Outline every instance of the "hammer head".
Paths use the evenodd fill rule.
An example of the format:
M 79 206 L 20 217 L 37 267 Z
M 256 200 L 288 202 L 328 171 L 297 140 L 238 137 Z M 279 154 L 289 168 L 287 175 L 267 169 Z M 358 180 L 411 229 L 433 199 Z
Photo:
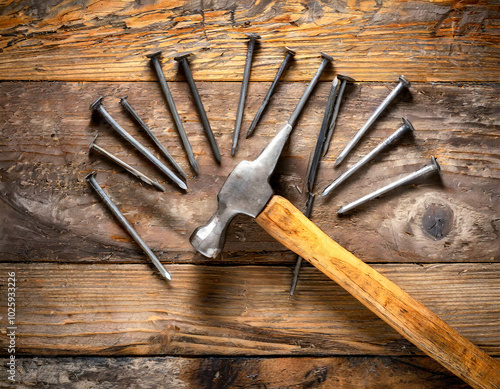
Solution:
M 205 225 L 197 228 L 190 237 L 190 242 L 195 249 L 206 257 L 216 258 L 223 249 L 226 231 L 232 219 L 238 214 L 245 214 L 255 218 L 264 208 L 273 195 L 273 191 L 269 183 L 270 176 L 273 172 L 279 157 L 292 129 L 291 125 L 287 124 L 254 161 L 243 161 L 239 163 L 227 178 L 217 197 L 218 203 L 218 210 Z

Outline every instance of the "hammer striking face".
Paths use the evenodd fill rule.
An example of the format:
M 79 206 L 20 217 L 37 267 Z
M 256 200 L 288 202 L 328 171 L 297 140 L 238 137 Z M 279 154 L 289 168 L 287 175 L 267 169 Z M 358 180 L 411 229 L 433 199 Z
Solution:
M 233 218 L 240 213 L 254 217 L 256 222 L 282 244 L 307 260 L 349 292 L 363 304 L 417 347 L 475 388 L 500 388 L 500 364 L 461 335 L 428 309 L 396 285 L 335 242 L 317 227 L 287 200 L 279 196 L 274 196 L 269 180 L 292 129 L 288 122 L 254 162 L 242 161 L 228 177 L 218 195 L 218 208 L 215 214 L 206 225 L 195 230 L 190 240 L 195 249 L 205 256 L 215 258 L 220 252 L 224 244 L 226 229 Z

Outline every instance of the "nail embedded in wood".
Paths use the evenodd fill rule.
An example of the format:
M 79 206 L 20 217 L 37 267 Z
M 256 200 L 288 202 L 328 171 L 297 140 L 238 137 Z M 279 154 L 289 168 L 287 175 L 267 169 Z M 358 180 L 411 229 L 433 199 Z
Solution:
M 321 195 L 325 196 L 332 192 L 336 188 L 345 181 L 357 171 L 361 168 L 383 151 L 387 147 L 394 142 L 399 139 L 408 132 L 413 132 L 414 128 L 410 121 L 404 118 L 402 119 L 403 123 L 401 127 L 379 144 L 371 151 L 354 165 L 332 182 L 329 186 L 325 188 Z
M 187 189 L 187 185 L 169 169 L 148 150 L 127 132 L 115 121 L 102 105 L 103 97 L 99 97 L 95 102 L 91 104 L 91 110 L 99 115 L 121 136 L 135 148 L 146 158 L 161 171 L 171 180 L 178 185 L 181 189 L 185 190 Z
M 163 266 L 155 255 L 138 234 L 132 226 L 126 219 L 117 206 L 113 202 L 98 183 L 95 178 L 96 172 L 93 172 L 85 177 L 91 186 L 109 209 L 134 240 L 141 248 L 148 257 L 151 260 L 162 276 L 171 281 L 171 277 L 169 273 Z
M 328 149 L 331 142 L 331 139 L 335 128 L 340 106 L 347 82 L 354 82 L 355 80 L 350 77 L 338 74 L 337 78 L 341 80 L 340 88 L 336 98 L 334 111 L 331 120 L 328 132 L 326 139 L 324 143 L 323 154 L 323 158 L 327 153 Z
M 362 137 L 368 130 L 380 115 L 388 106 L 402 90 L 409 88 L 411 84 L 403 76 L 399 76 L 399 82 L 396 86 L 384 100 L 375 110 L 367 121 L 346 146 L 337 158 L 335 162 L 335 166 L 339 165 L 356 145 Z
M 243 79 L 241 88 L 239 101 L 237 109 L 235 127 L 233 137 L 233 142 L 231 151 L 231 155 L 234 156 L 237 147 L 242 120 L 244 108 L 248 85 L 250 74 L 253 55 L 256 42 L 260 37 L 257 33 L 245 34 L 249 38 L 249 42 L 244 72 Z
M 162 90 L 166 99 L 167 103 L 185 150 L 190 164 L 195 173 L 198 174 L 198 168 L 191 145 L 188 139 L 181 120 L 177 110 L 175 104 L 164 75 L 159 59 L 162 53 L 160 50 L 145 56 L 150 59 L 152 65 L 155 71 Z
M 400 186 L 407 184 L 420 177 L 428 174 L 432 172 L 436 172 L 440 175 L 441 170 L 439 165 L 435 157 L 431 157 L 431 162 L 427 165 L 416 171 L 392 183 L 369 194 L 342 207 L 337 211 L 337 214 L 342 215 L 358 206 L 367 202 Z
M 321 53 L 322 60 L 320 65 L 317 70 L 313 78 L 306 89 L 298 103 L 288 122 L 292 127 L 293 127 L 307 101 L 320 78 L 322 73 L 326 67 L 333 59 L 332 57 L 324 53 Z
M 212 151 L 217 163 L 221 164 L 221 157 L 220 152 L 213 133 L 205 110 L 200 96 L 192 75 L 187 57 L 191 55 L 191 53 L 185 53 L 187 54 L 180 55 L 174 58 L 182 67 L 188 84 L 195 102 L 206 135 L 209 141 Z
M 98 136 L 97 134 L 92 141 L 89 147 L 89 154 L 92 154 L 94 152 L 99 154 L 107 158 L 116 164 L 123 168 L 128 172 L 142 181 L 147 184 L 153 186 L 159 190 L 165 193 L 165 188 L 159 184 L 156 180 L 151 179 L 139 171 L 135 169 L 111 153 L 97 145 L 95 142 Z
M 303 260 L 303 256 L 298 256 L 296 262 L 294 269 L 293 276 L 291 284 L 289 293 L 289 297 L 292 297 L 294 295 L 298 281 Z M 308 218 L 310 218 L 314 201 L 315 196 L 312 192 L 308 192 L 308 197 L 306 205 L 306 209 L 305 216 Z
M 286 48 L 287 53 L 285 58 L 280 66 L 270 87 L 265 97 L 254 118 L 247 133 L 246 138 L 248 138 L 252 136 L 258 123 L 270 100 L 275 91 L 281 77 L 284 73 L 296 53 L 292 50 L 290 48 Z
M 128 101 L 128 96 L 125 96 L 120 99 L 120 103 L 124 108 L 146 133 L 155 144 L 160 150 L 165 157 L 174 167 L 183 179 L 186 180 L 187 177 L 186 174 L 180 166 L 166 149 L 155 135 L 145 123 L 133 108 Z
M 308 170 L 307 177 L 307 187 L 309 192 L 313 192 L 313 189 L 322 153 L 324 147 L 324 143 L 326 139 L 327 132 L 333 113 L 335 102 L 335 98 L 339 89 L 339 79 L 335 78 L 331 84 L 331 88 L 329 94 L 321 127 L 318 136 L 312 160 Z

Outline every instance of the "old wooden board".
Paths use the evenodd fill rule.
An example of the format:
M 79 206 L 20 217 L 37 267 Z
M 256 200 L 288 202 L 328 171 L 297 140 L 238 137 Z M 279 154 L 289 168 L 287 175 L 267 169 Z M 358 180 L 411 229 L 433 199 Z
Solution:
M 286 1 L 177 1 L 173 0 L 143 1 L 101 1 L 79 0 L 44 2 L 46 1 L 4 1 L 0 9 L 0 79 L 7 80 L 127 81 L 134 80 L 153 80 L 154 76 L 148 67 L 145 53 L 160 49 L 166 53 L 165 67 L 169 79 L 177 78 L 173 58 L 177 52 L 194 51 L 193 70 L 198 80 L 236 81 L 241 78 L 246 51 L 245 32 L 258 32 L 262 37 L 262 47 L 257 54 L 251 79 L 270 81 L 282 58 L 285 44 L 297 50 L 300 65 L 287 75 L 288 80 L 308 80 L 318 63 L 318 53 L 323 50 L 334 57 L 336 70 L 362 81 L 392 81 L 397 74 L 404 74 L 414 81 L 498 81 L 500 74 L 498 63 L 500 40 L 497 31 L 500 21 L 499 4 L 492 1 L 396 1 Z
M 34 264 L 20 263 L 15 266 L 17 274 L 18 301 L 16 315 L 18 334 L 16 344 L 18 355 L 166 355 L 355 355 L 412 355 L 421 353 L 394 330 L 385 324 L 350 295 L 314 268 L 304 268 L 296 298 L 290 299 L 287 292 L 292 277 L 288 268 L 276 266 L 218 266 L 174 265 L 166 266 L 174 279 L 168 283 L 146 264 Z M 500 279 L 499 264 L 443 264 L 439 265 L 383 264 L 374 267 L 426 305 L 473 342 L 492 355 L 500 355 Z M 5 351 L 9 340 L 2 336 L 0 344 Z M 3 263 L 0 268 L 5 273 L 12 265 Z
M 234 219 L 223 256 L 210 261 L 194 253 L 187 239 L 195 227 L 205 222 L 216 206 L 215 197 L 229 171 L 241 160 L 255 157 L 287 119 L 318 65 L 320 50 L 335 57 L 309 101 L 271 181 L 276 191 L 304 210 L 305 175 L 324 112 L 330 82 L 338 72 L 356 78 L 356 85 L 348 86 L 329 153 L 320 165 L 316 193 L 397 128 L 403 115 L 414 123 L 415 135 L 402 140 L 328 198 L 316 200 L 312 219 L 329 235 L 419 299 L 489 354 L 500 357 L 499 184 L 499 5 L 492 1 L 213 1 L 6 1 L 0 3 L 0 264 L 0 356 L 7 357 L 7 272 L 16 271 L 17 387 L 98 388 L 190 387 L 463 388 L 467 386 L 421 353 L 315 268 L 304 267 L 295 298 L 287 298 L 295 256 L 270 238 L 248 217 Z M 189 175 L 187 193 L 181 193 L 102 123 L 92 120 L 88 105 L 103 94 L 105 107 L 125 128 L 154 151 L 151 142 L 134 126 L 117 103 L 125 95 Z M 104 188 L 173 275 L 172 283 L 165 282 L 91 191 L 83 178 L 94 169 Z M 443 169 L 442 181 L 431 177 L 378 200 L 341 219 L 334 214 L 341 205 L 424 165 L 435 154 Z M 200 176 L 193 176 L 146 54 L 163 49 L 163 67 L 200 167 Z M 221 167 L 214 162 L 186 84 L 173 59 L 174 54 L 192 50 L 191 67 L 224 158 Z M 332 166 L 336 156 L 402 74 L 412 82 L 411 91 L 399 97 L 340 168 Z M 263 37 L 254 58 L 239 150 L 233 159 L 229 152 L 247 45 L 244 35 L 255 31 Z M 166 194 L 148 188 L 101 158 L 88 155 L 88 144 L 98 132 L 98 143 L 165 185 Z M 242 139 L 283 58 L 286 44 L 298 53 L 251 140 Z M 439 220 L 440 230 L 434 230 L 432 220 Z
M 235 83 L 199 84 L 223 157 L 220 168 L 213 159 L 185 83 L 172 83 L 171 88 L 200 166 L 200 176 L 188 178 L 188 194 L 182 194 L 117 136 L 109 126 L 92 121 L 89 105 L 99 95 L 106 94 L 105 106 L 118 121 L 146 145 L 152 145 L 118 106 L 118 97 L 126 95 L 186 171 L 191 172 L 158 87 L 155 83 L 102 84 L 50 83 L 4 83 L 0 88 L 1 133 L 2 217 L 2 256 L 13 261 L 143 262 L 143 255 L 91 191 L 83 177 L 94 170 L 98 171 L 98 179 L 144 238 L 166 263 L 207 263 L 206 259 L 194 253 L 188 239 L 195 227 L 204 223 L 216 208 L 216 195 L 228 174 L 240 160 L 255 158 L 288 117 L 305 86 L 299 82 L 281 85 L 255 136 L 243 141 L 235 158 L 229 156 L 235 105 L 240 86 Z M 415 135 L 403 139 L 328 198 L 317 200 L 312 217 L 324 231 L 367 262 L 491 262 L 499 259 L 498 230 L 499 188 L 498 151 L 499 105 L 497 85 L 414 85 L 410 93 L 392 106 L 343 166 L 334 169 L 333 160 L 393 84 L 364 84 L 349 87 L 329 153 L 321 164 L 316 189 L 318 193 L 343 171 L 397 128 L 403 115 L 413 122 Z M 315 144 L 329 87 L 329 83 L 321 83 L 302 116 L 278 167 L 273 184 L 277 191 L 303 210 L 305 201 L 304 186 L 308 162 Z M 232 224 L 223 256 L 210 263 L 241 264 L 256 263 L 291 264 L 295 257 L 266 234 L 248 218 L 240 217 Z M 346 217 L 338 218 L 335 212 L 341 205 L 426 164 L 433 154 L 442 166 L 442 182 L 431 178 L 375 201 Z M 88 156 L 88 146 L 95 134 L 100 134 L 97 143 L 159 180 L 168 188 L 166 194 L 148 188 L 101 158 Z M 424 214 L 439 207 L 450 212 L 439 240 L 429 234 L 423 222 Z M 251 84 L 244 124 L 246 129 L 267 88 L 268 83 Z
M 339 357 L 319 358 L 304 357 L 300 358 L 223 358 L 219 357 L 207 358 L 151 357 L 137 358 L 126 357 L 114 358 L 38 358 L 20 358 L 20 373 L 23 377 L 23 384 L 19 385 L 19 389 L 39 387 L 50 389 L 71 389 L 78 385 L 92 388 L 103 387 L 114 389 L 126 388 L 135 389 L 168 387 L 181 388 L 227 388 L 231 387 L 270 388 L 313 388 L 317 387 L 330 388 L 346 387 L 363 389 L 368 388 L 385 388 L 398 389 L 402 387 L 413 389 L 427 388 L 432 389 L 461 389 L 469 387 L 428 358 L 418 357 L 352 357 L 346 358 Z M 0 387 L 8 389 L 9 385 L 0 383 Z

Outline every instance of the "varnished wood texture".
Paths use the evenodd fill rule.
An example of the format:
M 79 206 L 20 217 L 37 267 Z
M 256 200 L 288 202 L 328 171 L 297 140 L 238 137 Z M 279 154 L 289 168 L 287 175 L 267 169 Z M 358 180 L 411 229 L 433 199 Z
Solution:
M 451 0 L 429 1 L 363 1 L 353 0 L 331 1 L 274 1 L 270 0 L 186 1 L 167 0 L 127 1 L 12 1 L 4 0 L 0 10 L 0 47 L 2 58 L 0 62 L 0 79 L 7 80 L 125 81 L 154 79 L 144 54 L 159 49 L 165 52 L 165 70 L 169 79 L 178 78 L 173 57 L 179 52 L 194 51 L 193 72 L 198 80 L 236 81 L 242 78 L 246 49 L 245 33 L 256 32 L 262 36 L 262 44 L 256 55 L 252 77 L 254 81 L 270 81 L 284 55 L 284 46 L 288 45 L 297 51 L 298 65 L 286 75 L 288 80 L 306 81 L 318 66 L 320 50 L 335 57 L 335 69 L 362 81 L 394 81 L 396 74 L 404 74 L 413 81 L 498 81 L 499 77 L 499 6 L 497 2 L 470 0 L 457 2 Z
M 229 229 L 223 256 L 212 261 L 195 254 L 187 239 L 193 230 L 205 222 L 216 208 L 215 198 L 228 173 L 243 159 L 254 159 L 287 119 L 319 64 L 320 50 L 334 56 L 301 116 L 271 182 L 276 191 L 303 211 L 305 202 L 305 174 L 322 120 L 331 80 L 338 73 L 354 77 L 358 83 L 347 87 L 330 151 L 322 161 L 315 190 L 316 194 L 398 127 L 402 115 L 413 122 L 415 135 L 401 140 L 326 199 L 317 198 L 311 219 L 328 235 L 417 298 L 485 352 L 500 357 L 499 130 L 499 4 L 493 1 L 225 1 L 176 1 L 0 0 L 0 355 L 6 357 L 6 271 L 17 271 L 18 387 L 217 388 L 245 387 L 272 388 L 467 388 L 466 384 L 431 360 L 315 268 L 305 264 L 294 299 L 287 298 L 295 256 L 247 217 L 237 217 Z M 154 152 L 159 153 L 117 104 L 124 95 L 188 173 L 188 193 L 182 194 L 104 124 L 92 120 L 88 105 L 103 94 L 105 107 L 120 124 Z M 102 186 L 173 275 L 172 284 L 163 279 L 91 191 L 83 177 L 95 169 Z M 424 165 L 435 154 L 443 169 L 442 180 L 430 177 L 376 200 L 341 219 L 334 213 L 340 206 Z M 153 72 L 144 54 L 163 49 L 162 65 L 201 171 L 194 177 Z M 336 156 L 391 89 L 401 73 L 413 83 L 409 93 L 401 94 L 339 169 L 332 166 Z M 173 59 L 175 53 L 192 51 L 191 68 L 223 156 L 221 167 L 214 162 L 185 80 Z M 244 33 L 257 32 L 263 37 L 254 57 L 239 149 L 234 159 L 229 153 L 247 46 Z M 99 133 L 97 143 L 165 185 L 166 194 L 147 187 L 98 156 L 88 157 L 88 144 Z M 281 62 L 286 44 L 298 52 L 251 139 L 243 138 Z

